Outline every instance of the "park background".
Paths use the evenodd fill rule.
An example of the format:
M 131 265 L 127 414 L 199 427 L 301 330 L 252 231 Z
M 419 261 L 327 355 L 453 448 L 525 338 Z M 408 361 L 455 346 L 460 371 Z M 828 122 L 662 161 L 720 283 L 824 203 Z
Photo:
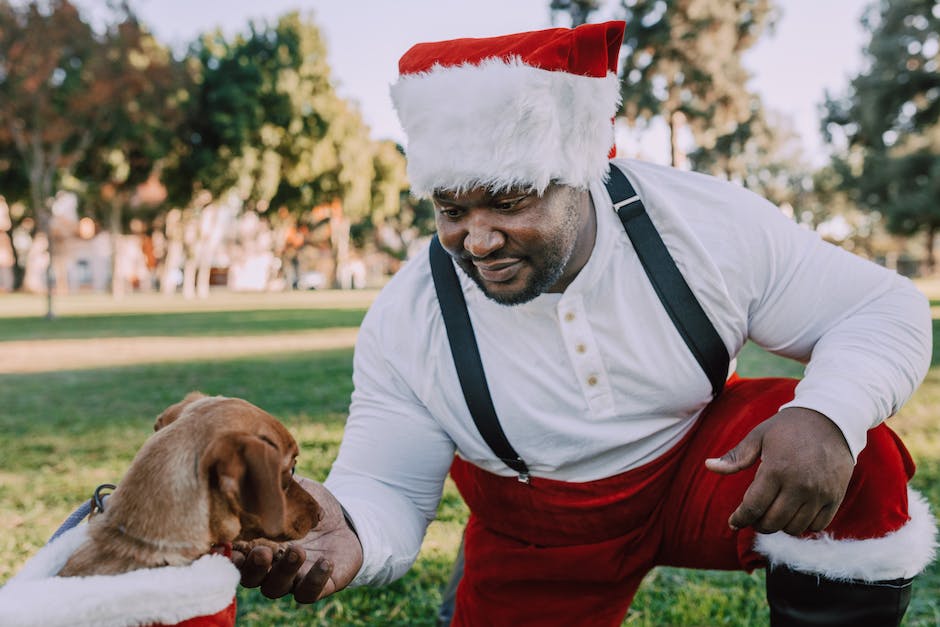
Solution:
M 628 18 L 622 65 L 625 104 L 616 126 L 619 153 L 722 176 L 768 197 L 797 222 L 851 251 L 910 275 L 940 309 L 932 249 L 940 213 L 940 3 L 930 0 L 808 2 L 770 0 L 433 2 L 268 2 L 263 9 L 245 2 L 144 1 L 112 6 L 102 1 L 0 2 L 0 292 L 0 333 L 0 583 L 7 580 L 96 485 L 119 478 L 159 412 L 191 390 L 248 398 L 285 421 L 301 442 L 301 471 L 322 480 L 336 454 L 349 397 L 352 347 L 357 327 L 376 290 L 433 232 L 433 210 L 408 196 L 401 137 L 387 94 L 398 57 L 412 42 Z M 348 591 L 312 608 L 265 600 L 252 591 L 241 591 L 239 624 L 431 625 L 467 512 L 449 483 L 437 522 L 432 524 L 417 566 L 406 578 L 384 589 Z M 761 575 L 657 569 L 645 583 L 625 623 L 633 625 L 749 625 L 767 622 Z M 940 390 L 935 359 L 926 383 L 891 423 L 905 437 L 920 467 L 914 484 L 940 507 Z M 935 565 L 918 582 L 906 625 L 940 625 L 940 569 Z M 740 362 L 742 375 L 800 374 L 801 368 L 748 346 Z

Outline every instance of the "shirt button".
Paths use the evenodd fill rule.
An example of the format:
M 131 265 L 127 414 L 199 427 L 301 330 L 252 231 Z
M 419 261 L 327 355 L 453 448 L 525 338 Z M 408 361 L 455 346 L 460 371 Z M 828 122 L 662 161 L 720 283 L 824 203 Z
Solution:
M 576 347 L 576 352 L 582 354 L 586 352 L 586 348 L 585 344 L 577 344 Z
M 598 379 L 596 376 L 592 375 L 588 377 L 587 382 L 589 386 L 594 386 L 598 383 Z
M 569 312 L 564 315 L 564 320 L 568 322 L 572 322 L 575 318 L 575 314 L 573 312 Z

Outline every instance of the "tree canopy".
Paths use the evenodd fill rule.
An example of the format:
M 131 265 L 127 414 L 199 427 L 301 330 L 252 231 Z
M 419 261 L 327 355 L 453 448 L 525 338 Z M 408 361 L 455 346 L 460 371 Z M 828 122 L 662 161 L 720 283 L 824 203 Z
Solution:
M 91 207 L 119 191 L 131 190 L 159 168 L 174 205 L 185 206 L 201 190 L 217 196 L 233 189 L 252 206 L 263 208 L 273 203 L 298 211 L 339 199 L 348 215 L 363 217 L 371 211 L 373 199 L 384 205 L 398 193 L 375 196 L 375 190 L 406 185 L 402 168 L 387 162 L 404 157 L 372 140 L 356 106 L 340 97 L 333 88 L 326 47 L 312 17 L 290 12 L 273 24 L 251 24 L 246 32 L 228 39 L 219 32 L 203 35 L 179 62 L 142 27 L 127 3 L 119 6 L 98 34 L 69 0 L 21 3 L 0 0 L 0 181 L 9 200 L 26 200 L 30 212 L 40 217 L 47 203 L 68 177 L 88 187 Z M 393 176 L 395 180 L 375 180 L 377 176 Z
M 295 12 L 283 16 L 274 24 L 252 24 L 247 32 L 227 41 L 221 33 L 208 34 L 195 44 L 188 60 L 192 93 L 183 132 L 178 133 L 177 148 L 169 158 L 166 176 L 176 203 L 183 204 L 195 193 L 204 189 L 216 195 L 233 188 L 248 203 L 263 210 L 272 205 L 299 212 L 340 199 L 347 215 L 359 218 L 372 211 L 372 191 L 377 174 L 372 161 L 381 144 L 371 141 L 368 129 L 355 106 L 338 96 L 332 82 L 325 44 L 314 21 Z M 399 169 L 383 170 L 398 177 L 394 185 L 405 184 Z
M 878 0 L 866 14 L 863 24 L 871 36 L 865 51 L 867 67 L 853 79 L 847 95 L 827 98 L 824 131 L 829 141 L 845 150 L 835 159 L 835 168 L 842 179 L 842 186 L 860 206 L 885 216 L 890 231 L 907 236 L 921 231 L 926 235 L 928 271 L 934 270 L 933 240 L 940 223 L 940 64 L 940 6 L 931 0 Z
M 771 0 L 621 0 L 619 14 L 626 22 L 621 70 L 622 78 L 622 115 L 631 123 L 660 116 L 670 125 L 672 165 L 681 165 L 684 159 L 680 145 L 680 134 L 683 127 L 690 129 L 697 148 L 706 151 L 715 150 L 720 138 L 746 135 L 754 114 L 754 97 L 746 89 L 747 74 L 740 61 L 741 53 L 753 45 L 773 16 Z M 556 13 L 568 13 L 574 26 L 583 23 L 601 4 L 592 0 L 552 0 L 549 7 Z
M 64 175 L 74 171 L 93 146 L 113 140 L 119 123 L 117 111 L 126 108 L 148 84 L 141 68 L 120 51 L 122 36 L 133 27 L 126 12 L 101 35 L 97 34 L 68 0 L 51 0 L 46 3 L 15 4 L 4 0 L 0 4 L 0 154 L 16 155 L 23 170 L 22 177 L 29 181 L 27 202 L 42 223 L 47 203 Z

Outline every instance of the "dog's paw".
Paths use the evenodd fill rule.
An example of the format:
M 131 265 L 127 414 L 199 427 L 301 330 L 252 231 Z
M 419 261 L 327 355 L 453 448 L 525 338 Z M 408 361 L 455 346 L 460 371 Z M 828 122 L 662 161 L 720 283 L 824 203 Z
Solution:
M 259 538 L 247 541 L 237 540 L 232 543 L 232 549 L 246 555 L 254 548 L 261 546 L 268 547 L 272 552 L 274 563 L 282 558 L 286 551 L 289 543 L 279 543 L 263 538 Z

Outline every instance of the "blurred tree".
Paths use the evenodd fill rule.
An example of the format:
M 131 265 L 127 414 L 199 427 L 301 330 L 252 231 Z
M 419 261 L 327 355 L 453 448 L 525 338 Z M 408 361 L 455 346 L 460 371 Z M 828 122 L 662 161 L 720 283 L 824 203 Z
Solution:
M 162 180 L 167 190 L 167 202 L 175 208 L 166 215 L 167 258 L 161 279 L 161 290 L 168 295 L 177 289 L 175 274 L 182 269 L 184 297 L 208 297 L 212 264 L 230 220 L 251 191 L 254 185 L 276 187 L 279 163 L 258 165 L 255 160 L 266 139 L 265 129 L 286 127 L 288 118 L 286 98 L 271 89 L 264 68 L 277 62 L 277 42 L 251 24 L 247 34 L 228 40 L 218 31 L 201 36 L 190 48 L 184 62 L 183 84 L 188 95 L 182 107 L 182 120 L 162 167 Z
M 96 72 L 103 60 L 101 45 L 89 25 L 82 20 L 76 8 L 66 0 L 52 0 L 41 5 L 37 2 L 15 5 L 5 0 L 0 3 L 0 140 L 1 152 L 14 155 L 21 163 L 29 183 L 26 207 L 50 241 L 48 253 L 53 254 L 51 231 L 51 201 L 58 182 L 85 154 L 106 120 L 108 103 L 113 94 L 114 86 L 98 79 Z M 47 271 L 48 302 L 47 317 L 52 317 L 52 263 Z
M 185 121 L 163 172 L 171 204 L 185 209 L 175 213 L 167 234 L 171 246 L 185 250 L 183 291 L 186 296 L 207 296 L 212 259 L 226 225 L 231 203 L 236 202 L 261 211 L 267 210 L 284 178 L 285 154 L 284 143 L 291 138 L 293 113 L 290 93 L 278 87 L 280 72 L 298 56 L 296 37 L 285 38 L 264 24 L 250 24 L 247 32 L 228 40 L 219 31 L 204 35 L 190 48 L 187 64 L 191 93 L 185 112 Z M 217 203 L 224 198 L 226 208 L 222 211 Z M 167 281 L 166 292 L 176 288 Z M 167 264 L 167 276 L 174 268 Z
M 161 193 L 159 179 L 161 161 L 167 154 L 183 120 L 183 109 L 189 97 L 182 66 L 164 46 L 160 45 L 139 21 L 128 6 L 124 4 L 125 19 L 116 26 L 107 41 L 106 63 L 102 69 L 113 81 L 121 86 L 121 93 L 132 94 L 134 98 L 123 98 L 113 104 L 109 124 L 76 169 L 76 175 L 84 184 L 84 197 L 88 209 L 99 209 L 111 235 L 112 253 L 112 294 L 117 297 L 122 295 L 125 286 L 119 271 L 119 241 L 131 215 L 140 215 L 151 219 L 154 208 L 162 203 L 162 193 L 146 195 L 141 193 L 143 183 L 148 182 Z
M 10 208 L 10 233 L 12 234 L 26 216 L 23 212 L 14 210 L 23 208 L 29 197 L 29 180 L 21 158 L 11 144 L 6 146 L 0 145 L 0 203 L 6 203 Z M 12 250 L 14 263 L 13 268 L 13 290 L 19 290 L 22 285 L 24 274 L 24 268 L 19 257 L 20 251 L 13 245 Z
M 231 189 L 251 208 L 263 211 L 286 208 L 296 219 L 318 206 L 331 207 L 329 217 L 313 225 L 329 225 L 334 269 L 345 262 L 349 248 L 349 234 L 352 223 L 368 219 L 377 199 L 372 190 L 383 187 L 383 176 L 396 176 L 394 167 L 377 173 L 377 163 L 385 164 L 388 153 L 369 138 L 369 131 L 357 109 L 337 95 L 332 83 L 325 44 L 313 19 L 294 12 L 282 16 L 274 25 L 252 24 L 247 33 L 228 41 L 218 33 L 205 36 L 191 49 L 190 70 L 194 86 L 185 127 L 166 169 L 166 180 L 173 202 L 186 207 L 204 191 L 216 197 Z M 400 178 L 387 184 L 401 185 Z
M 550 5 L 550 9 L 553 14 L 564 13 L 570 15 L 571 27 L 575 27 L 587 23 L 591 13 L 600 8 L 600 0 L 551 0 Z
M 28 182 L 27 207 L 40 228 L 48 237 L 50 256 L 55 254 L 51 201 L 62 181 L 75 174 L 84 160 L 92 153 L 121 144 L 128 132 L 139 132 L 125 123 L 126 113 L 141 105 L 139 99 L 151 89 L 152 73 L 148 72 L 148 58 L 142 43 L 133 43 L 140 30 L 126 4 L 117 5 L 101 33 L 96 33 L 69 0 L 54 0 L 17 3 L 1 0 L 0 5 L 0 154 L 12 154 L 21 161 Z M 54 278 L 50 262 L 48 271 L 49 303 L 48 317 L 52 315 L 51 296 Z
M 244 154 L 262 134 L 265 123 L 277 128 L 285 126 L 288 119 L 286 98 L 273 92 L 265 82 L 263 67 L 271 62 L 277 52 L 275 43 L 268 40 L 264 33 L 257 33 L 253 25 L 248 36 L 238 36 L 233 42 L 226 41 L 221 32 L 203 35 L 191 48 L 185 60 L 185 83 L 189 92 L 183 110 L 184 119 L 175 138 L 173 148 L 166 160 L 163 175 L 171 205 L 187 207 L 204 191 L 215 197 L 236 186 L 244 172 L 233 167 L 234 162 Z
M 751 97 L 750 113 L 746 120 L 736 125 L 731 131 L 716 137 L 711 149 L 699 147 L 689 152 L 688 157 L 693 169 L 719 176 L 744 184 L 749 176 L 774 156 L 781 143 L 779 133 L 767 120 L 767 116 L 759 97 L 755 95 Z
M 860 211 L 842 187 L 842 178 L 833 167 L 814 168 L 805 160 L 799 137 L 787 119 L 770 113 L 759 105 L 752 107 L 753 116 L 733 132 L 718 138 L 712 150 L 697 149 L 688 155 L 694 170 L 717 175 L 738 183 L 773 202 L 786 214 L 800 224 L 819 233 L 823 238 L 863 256 L 872 258 L 885 255 L 885 237 L 881 231 L 879 215 Z
M 409 252 L 409 245 L 420 237 L 435 232 L 433 208 L 429 203 L 410 198 L 406 173 L 406 164 L 402 147 L 390 141 L 376 142 L 373 160 L 375 175 L 372 185 L 372 208 L 367 219 L 354 226 L 353 233 L 358 245 L 364 245 L 368 238 L 382 251 L 400 260 L 405 259 Z
M 372 222 L 379 223 L 396 218 L 400 212 L 400 194 L 408 188 L 406 173 L 406 165 L 404 155 L 400 147 L 392 141 L 385 140 L 376 143 L 373 158 L 373 165 L 375 176 L 372 182 L 371 193 L 371 210 L 370 215 Z
M 933 0 L 879 0 L 867 12 L 862 23 L 872 36 L 866 48 L 867 68 L 852 80 L 848 94 L 840 98 L 827 97 L 823 132 L 827 140 L 844 150 L 832 163 L 844 187 L 861 207 L 884 214 L 891 232 L 906 235 L 923 232 L 926 238 L 926 272 L 933 273 L 936 268 L 934 242 L 940 222 L 940 63 L 940 6 Z
M 852 198 L 838 170 L 831 165 L 817 169 L 813 176 L 813 193 L 810 197 L 810 201 L 802 207 L 802 222 L 810 224 L 822 237 L 855 253 L 870 259 L 885 258 L 896 251 L 896 244 L 886 232 L 881 213 L 862 210 Z
M 740 184 L 782 207 L 799 207 L 801 214 L 794 217 L 803 224 L 818 220 L 814 213 L 813 220 L 801 219 L 802 207 L 815 201 L 807 197 L 812 191 L 812 168 L 804 159 L 799 138 L 787 119 L 767 112 L 762 105 L 758 96 L 753 96 L 749 118 L 735 127 L 730 133 L 718 136 L 710 149 L 698 148 L 688 154 L 692 169 L 722 177 Z
M 264 67 L 267 86 L 283 99 L 285 118 L 282 125 L 264 127 L 260 142 L 256 143 L 256 163 L 276 167 L 276 189 L 266 185 L 262 194 L 251 194 L 258 199 L 278 207 L 286 207 L 296 216 L 318 206 L 331 206 L 329 217 L 320 223 L 329 227 L 333 274 L 327 281 L 332 285 L 336 283 L 336 271 L 348 262 L 350 224 L 367 216 L 371 208 L 371 187 L 374 176 L 373 155 L 375 149 L 359 112 L 336 94 L 332 84 L 325 44 L 313 19 L 294 12 L 282 16 L 274 27 L 266 32 L 266 38 L 278 44 L 276 63 Z M 255 175 L 254 181 L 264 180 Z M 255 192 L 262 189 L 255 184 Z
M 30 183 L 24 163 L 12 144 L 0 145 L 0 195 L 10 204 L 27 201 L 29 197 Z
M 740 62 L 740 54 L 753 45 L 773 17 L 772 0 L 621 0 L 622 16 L 626 23 L 622 64 L 622 113 L 631 124 L 660 115 L 670 128 L 672 165 L 681 166 L 685 160 L 680 144 L 683 127 L 688 128 L 700 150 L 713 150 L 718 137 L 746 133 L 749 127 L 746 123 L 753 115 L 752 107 L 755 101 L 746 88 L 747 74 Z M 599 4 L 584 0 L 552 0 L 551 9 L 571 14 L 573 23 L 585 19 Z

